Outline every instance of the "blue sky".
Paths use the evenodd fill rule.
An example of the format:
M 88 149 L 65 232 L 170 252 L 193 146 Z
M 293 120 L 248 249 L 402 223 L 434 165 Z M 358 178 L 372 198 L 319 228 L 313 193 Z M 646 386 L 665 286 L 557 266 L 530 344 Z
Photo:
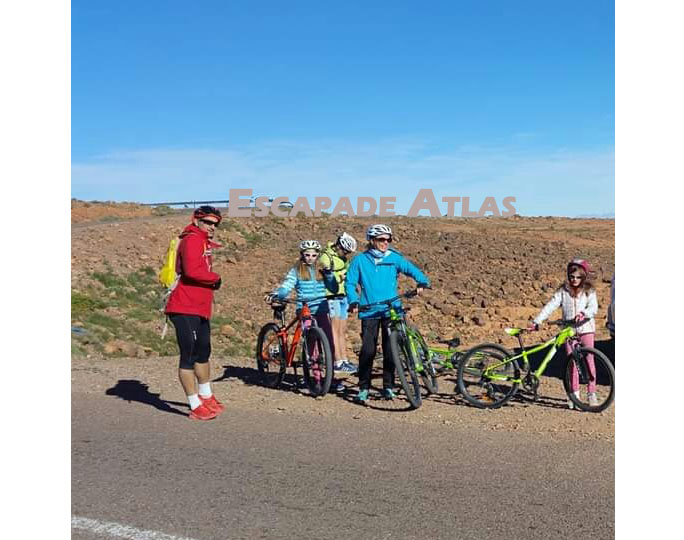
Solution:
M 418 2 L 232 2 L 128 1 L 90 2 L 72 1 L 72 196 L 81 199 L 150 202 L 165 200 L 226 199 L 229 188 L 252 188 L 255 194 L 325 196 L 397 196 L 397 211 L 406 211 L 420 188 L 432 188 L 437 196 L 514 197 L 520 215 L 600 215 L 614 213 L 614 168 L 615 19 L 613 2 L 484 1 Z

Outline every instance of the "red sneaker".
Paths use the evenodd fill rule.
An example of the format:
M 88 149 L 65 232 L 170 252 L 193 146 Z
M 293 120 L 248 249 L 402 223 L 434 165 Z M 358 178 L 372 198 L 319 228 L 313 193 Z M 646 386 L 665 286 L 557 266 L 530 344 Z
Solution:
M 218 401 L 213 394 L 208 398 L 204 398 L 201 396 L 199 396 L 202 403 L 206 408 L 217 415 L 223 412 L 225 408 L 223 404 Z
M 201 404 L 201 405 L 190 411 L 189 418 L 193 420 L 210 420 L 216 417 L 217 413 L 209 409 L 205 404 Z

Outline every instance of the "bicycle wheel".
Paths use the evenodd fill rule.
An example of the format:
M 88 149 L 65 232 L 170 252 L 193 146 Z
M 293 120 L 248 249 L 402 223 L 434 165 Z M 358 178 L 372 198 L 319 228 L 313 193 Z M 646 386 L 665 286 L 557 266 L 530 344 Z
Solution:
M 517 390 L 519 384 L 510 379 L 519 379 L 520 373 L 516 360 L 504 361 L 513 355 L 497 344 L 483 344 L 470 349 L 463 357 L 458 367 L 458 385 L 461 395 L 471 404 L 480 408 L 499 408 L 513 396 Z
M 275 388 L 279 386 L 283 379 L 285 373 L 286 367 L 285 349 L 278 334 L 279 327 L 273 323 L 268 323 L 262 327 L 258 335 L 256 349 L 256 360 L 257 368 L 261 376 L 264 386 Z
M 313 396 L 324 396 L 329 390 L 331 384 L 333 373 L 333 361 L 329 343 L 325 334 L 322 329 L 313 326 L 307 330 L 302 339 L 302 351 L 301 355 L 304 378 L 306 384 Z
M 412 408 L 416 409 L 421 406 L 422 401 L 419 382 L 415 369 L 415 359 L 412 354 L 405 334 L 398 331 L 392 331 L 390 335 L 390 347 L 396 371 L 405 394 Z
M 411 327 L 415 337 L 414 342 L 422 369 L 420 372 L 420 376 L 428 395 L 433 394 L 438 392 L 438 387 L 437 372 L 433 363 L 432 362 L 432 356 L 426 343 L 423 337 L 416 327 Z
M 615 372 L 612 364 L 605 354 L 595 348 L 587 347 L 579 347 L 568 357 L 564 379 L 564 387 L 569 399 L 581 410 L 589 412 L 601 412 L 612 404 L 615 394 Z M 575 392 L 571 391 L 573 387 L 577 388 Z M 575 385 L 573 385 L 573 378 L 575 378 Z

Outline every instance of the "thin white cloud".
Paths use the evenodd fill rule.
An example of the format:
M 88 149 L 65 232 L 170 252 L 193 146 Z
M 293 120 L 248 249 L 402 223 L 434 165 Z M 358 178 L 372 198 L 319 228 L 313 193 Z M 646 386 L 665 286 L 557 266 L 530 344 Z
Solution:
M 582 150 L 528 150 L 513 145 L 496 147 L 466 146 L 447 148 L 419 140 L 404 139 L 355 144 L 336 141 L 301 142 L 279 141 L 250 146 L 239 146 L 223 149 L 155 149 L 113 152 L 72 166 L 72 196 L 83 199 L 153 202 L 184 200 L 227 199 L 229 188 L 252 188 L 255 194 L 298 196 L 327 196 L 335 200 L 342 196 L 397 196 L 396 211 L 406 212 L 420 188 L 432 188 L 437 196 L 467 196 L 480 201 L 486 196 L 493 196 L 500 200 L 506 196 L 516 196 L 516 209 L 523 215 L 564 215 L 601 214 L 614 212 L 614 149 Z

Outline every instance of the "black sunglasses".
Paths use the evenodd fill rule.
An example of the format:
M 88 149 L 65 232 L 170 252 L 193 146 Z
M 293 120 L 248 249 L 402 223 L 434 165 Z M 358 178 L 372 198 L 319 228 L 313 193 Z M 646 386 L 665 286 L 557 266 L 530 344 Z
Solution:
M 392 242 L 392 238 L 391 237 L 387 238 L 380 238 L 376 237 L 375 240 L 379 242 L 386 242 L 390 243 Z
M 579 275 L 573 275 L 569 274 L 568 277 L 569 280 L 579 280 L 583 279 L 583 276 Z
M 203 219 L 199 219 L 199 221 L 207 225 L 212 225 L 216 227 L 220 226 L 219 225 L 219 223 L 215 221 Z

